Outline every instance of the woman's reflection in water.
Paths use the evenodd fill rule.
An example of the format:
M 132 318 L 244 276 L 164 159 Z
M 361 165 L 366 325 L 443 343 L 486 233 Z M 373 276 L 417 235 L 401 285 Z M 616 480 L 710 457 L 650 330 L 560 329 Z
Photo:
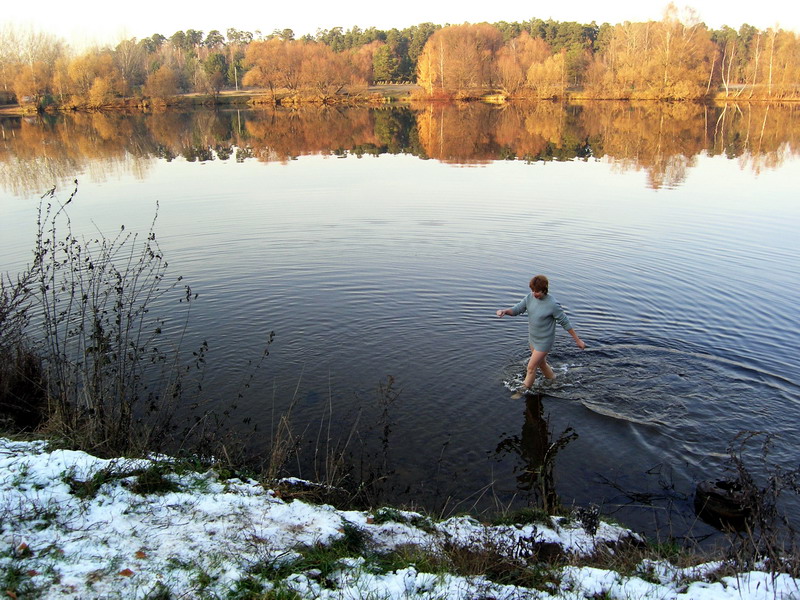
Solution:
M 542 394 L 525 394 L 524 420 L 520 436 L 511 436 L 501 440 L 496 449 L 496 454 L 515 453 L 522 459 L 522 464 L 514 469 L 518 483 L 518 488 L 531 493 L 530 505 L 550 512 L 560 505 L 555 489 L 553 469 L 557 452 L 578 436 L 572 428 L 567 428 L 555 442 L 552 441 L 548 423 L 543 414 Z

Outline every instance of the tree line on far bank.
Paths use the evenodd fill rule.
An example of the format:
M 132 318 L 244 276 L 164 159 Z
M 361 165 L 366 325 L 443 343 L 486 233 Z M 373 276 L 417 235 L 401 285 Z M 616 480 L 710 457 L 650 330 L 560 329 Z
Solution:
M 504 98 L 561 98 L 573 92 L 587 98 L 697 100 L 716 97 L 748 99 L 795 99 L 800 97 L 800 39 L 796 33 L 775 27 L 762 31 L 748 25 L 711 30 L 688 9 L 682 14 L 671 4 L 660 21 L 600 25 L 539 20 L 440 26 L 427 22 L 400 30 L 334 28 L 297 39 L 288 28 L 266 35 L 230 29 L 226 32 L 178 31 L 168 38 L 160 34 L 120 41 L 116 46 L 74 52 L 61 40 L 47 33 L 17 31 L 8 26 L 0 32 L 0 101 L 33 105 L 39 108 L 104 108 L 124 98 L 144 98 L 163 103 L 180 94 L 195 92 L 217 96 L 222 90 L 255 87 L 269 89 L 273 101 L 279 92 L 324 101 L 341 93 L 363 93 L 369 85 L 380 82 L 417 82 L 424 97 L 445 99 L 478 97 L 492 93 Z

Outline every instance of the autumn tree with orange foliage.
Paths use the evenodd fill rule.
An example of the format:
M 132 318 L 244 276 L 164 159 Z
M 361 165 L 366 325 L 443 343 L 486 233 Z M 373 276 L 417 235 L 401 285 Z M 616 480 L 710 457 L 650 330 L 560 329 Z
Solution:
M 522 32 L 519 36 L 511 40 L 502 47 L 497 55 L 497 63 L 498 85 L 508 96 L 514 96 L 529 86 L 528 75 L 532 65 L 543 63 L 551 56 L 551 49 L 545 40 L 539 37 L 533 37 L 527 32 Z
M 245 65 L 249 68 L 242 81 L 243 85 L 264 87 L 269 89 L 274 101 L 276 89 L 285 88 L 291 90 L 296 90 L 300 87 L 303 55 L 303 47 L 306 42 L 291 42 L 275 38 L 262 42 L 253 42 L 248 45 L 245 55 Z
M 158 70 L 148 76 L 143 90 L 146 95 L 159 102 L 165 102 L 178 93 L 178 81 L 177 76 L 173 69 L 166 65 L 162 65 Z
M 563 97 L 566 93 L 568 82 L 566 51 L 562 50 L 556 54 L 548 57 L 541 63 L 536 62 L 531 65 L 527 74 L 527 83 L 536 98 L 556 98 Z
M 56 64 L 65 51 L 64 43 L 51 35 L 31 30 L 19 32 L 8 26 L 0 33 L 0 82 L 6 91 L 11 91 L 21 103 L 32 104 L 39 107 L 48 102 L 52 87 L 52 80 Z
M 350 60 L 350 54 L 345 52 L 335 53 L 329 46 L 313 42 L 306 44 L 304 48 L 304 55 L 302 63 L 301 80 L 304 89 L 312 91 L 321 100 L 326 100 L 342 91 L 344 87 L 353 81 L 356 77 L 354 68 Z
M 444 96 L 467 95 L 475 91 L 493 87 L 496 82 L 496 56 L 503 44 L 502 35 L 498 29 L 486 23 L 473 25 L 468 24 L 446 27 L 435 32 L 428 40 L 418 60 L 417 81 L 430 95 L 439 94 Z
M 629 23 L 615 26 L 606 47 L 602 53 L 596 55 L 588 70 L 585 87 L 588 94 L 597 97 L 643 99 L 694 100 L 706 96 L 710 91 L 717 63 L 716 49 L 705 26 L 690 12 L 681 20 L 674 6 L 670 4 L 661 22 Z
M 321 100 L 325 100 L 338 93 L 348 84 L 365 85 L 371 63 L 371 56 L 359 57 L 357 53 L 345 52 L 336 53 L 329 46 L 316 42 L 312 42 L 274 38 L 269 40 L 250 43 L 245 56 L 245 65 L 249 68 L 242 81 L 244 85 L 264 87 L 269 89 L 274 102 L 279 90 L 312 93 Z
M 693 11 L 687 9 L 682 18 L 674 5 L 670 3 L 656 32 L 655 55 L 655 71 L 652 76 L 651 85 L 659 98 L 680 99 L 697 99 L 708 93 L 712 79 L 716 54 L 707 28 Z
M 108 52 L 102 52 L 90 51 L 69 61 L 67 68 L 68 84 L 71 91 L 73 104 L 88 103 L 89 106 L 97 107 L 107 103 L 114 93 L 117 83 L 117 72 L 114 67 L 112 54 Z
M 384 56 L 389 47 L 383 42 L 377 40 L 352 50 L 349 53 L 349 59 L 354 79 L 353 83 L 372 84 L 376 81 L 374 73 L 375 69 L 376 56 Z

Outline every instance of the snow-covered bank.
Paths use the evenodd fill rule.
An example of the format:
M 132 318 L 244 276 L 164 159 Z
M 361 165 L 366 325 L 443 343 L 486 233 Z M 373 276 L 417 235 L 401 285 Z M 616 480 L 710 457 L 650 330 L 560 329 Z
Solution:
M 253 481 L 222 480 L 213 472 L 164 472 L 162 460 L 102 460 L 80 452 L 48 449 L 46 442 L 15 442 L 0 437 L 0 581 L 10 598 L 287 598 L 293 592 L 304 598 L 466 598 L 552 598 L 687 599 L 728 598 L 751 599 L 800 598 L 800 579 L 760 572 L 707 580 L 721 565 L 709 564 L 682 570 L 662 562 L 642 564 L 637 575 L 628 576 L 602 569 L 573 566 L 553 569 L 551 583 L 539 589 L 497 584 L 482 576 L 465 577 L 442 572 L 430 573 L 410 562 L 397 568 L 381 568 L 370 557 L 404 548 L 418 548 L 435 555 L 448 546 L 479 549 L 488 547 L 522 563 L 535 549 L 556 544 L 572 555 L 588 555 L 600 544 L 610 544 L 632 536 L 628 530 L 602 523 L 592 536 L 577 522 L 553 518 L 546 524 L 490 527 L 464 516 L 436 523 L 418 514 L 391 509 L 374 513 L 347 511 L 283 499 Z M 339 557 L 326 573 L 301 561 L 304 548 L 334 544 L 357 531 L 364 553 Z

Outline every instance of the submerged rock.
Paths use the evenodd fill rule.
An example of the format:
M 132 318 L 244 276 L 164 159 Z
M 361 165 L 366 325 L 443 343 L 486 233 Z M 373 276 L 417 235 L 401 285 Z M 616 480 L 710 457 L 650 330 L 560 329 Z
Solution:
M 720 479 L 702 481 L 697 485 L 694 503 L 696 513 L 703 521 L 717 528 L 739 530 L 743 528 L 752 511 L 751 503 L 747 501 L 745 493 L 740 482 L 733 480 Z

